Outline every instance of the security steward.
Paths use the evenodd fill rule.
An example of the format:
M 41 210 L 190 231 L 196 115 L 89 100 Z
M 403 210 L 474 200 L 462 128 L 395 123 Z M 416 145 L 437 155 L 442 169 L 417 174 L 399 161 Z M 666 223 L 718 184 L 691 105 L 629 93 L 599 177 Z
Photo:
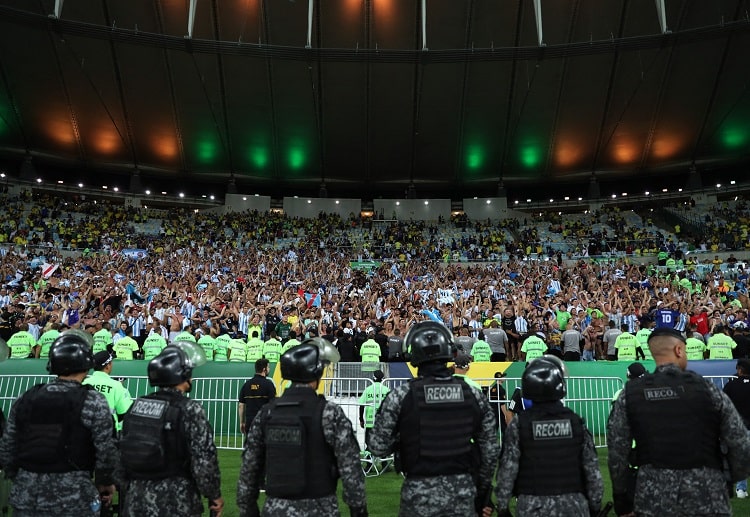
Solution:
M 92 350 L 93 340 L 89 334 L 76 330 L 71 330 L 59 335 L 50 348 L 47 370 L 58 377 L 46 384 L 36 385 L 18 398 L 11 409 L 4 434 L 0 440 L 0 463 L 9 477 L 13 479 L 10 496 L 14 516 L 27 517 L 93 516 L 99 514 L 102 503 L 109 504 L 115 481 L 114 471 L 118 464 L 119 454 L 114 441 L 113 420 L 105 398 L 98 392 L 81 384 L 93 364 Z
M 326 340 L 314 336 L 283 353 L 280 359 L 282 377 L 293 382 L 283 395 L 262 408 L 250 427 L 244 447 L 238 484 L 237 503 L 242 517 L 260 516 L 258 505 L 259 488 L 265 475 L 266 497 L 262 515 L 272 517 L 312 515 L 317 517 L 340 516 L 336 491 L 338 479 L 342 480 L 344 501 L 349 507 L 352 516 L 367 516 L 364 476 L 359 459 L 359 447 L 351 422 L 342 409 L 316 392 L 325 368 L 339 360 L 338 351 Z
M 603 483 L 592 435 L 578 415 L 560 402 L 566 396 L 565 365 L 558 357 L 542 356 L 531 361 L 522 375 L 523 396 L 533 401 L 531 408 L 518 414 L 508 425 L 498 470 L 496 492 L 498 508 L 507 508 L 512 494 L 518 495 L 516 515 L 551 515 L 588 517 L 599 512 L 603 495 Z M 499 513 L 508 515 L 507 511 Z
M 474 516 L 489 507 L 493 470 L 498 459 L 497 423 L 488 401 L 481 391 L 471 387 L 462 379 L 453 376 L 446 363 L 452 359 L 452 335 L 444 325 L 433 321 L 416 323 L 407 333 L 404 342 L 405 352 L 410 349 L 412 365 L 418 368 L 418 378 L 391 391 L 380 406 L 368 443 L 368 448 L 376 457 L 384 457 L 397 452 L 399 459 L 397 467 L 407 476 L 402 486 L 399 516 L 433 516 L 437 515 Z
M 270 371 L 269 359 L 262 358 L 255 361 L 255 376 L 244 383 L 240 390 L 238 406 L 238 414 L 241 432 L 244 434 L 248 431 L 253 420 L 263 406 L 276 397 L 276 388 L 273 382 L 267 378 Z
M 222 513 L 224 502 L 221 496 L 220 472 L 212 428 L 200 403 L 185 396 L 192 389 L 192 369 L 206 363 L 205 354 L 201 346 L 188 341 L 179 341 L 168 346 L 148 364 L 147 370 L 150 385 L 160 388 L 156 392 L 136 400 L 124 418 L 120 447 L 123 451 L 122 464 L 127 485 L 122 506 L 124 516 L 145 517 L 177 516 L 182 517 L 200 516 L 203 512 L 202 495 L 208 498 L 210 510 L 219 517 Z
M 85 386 L 90 386 L 101 393 L 106 399 L 115 423 L 115 430 L 119 432 L 122 428 L 122 419 L 132 404 L 133 402 L 130 392 L 125 388 L 121 382 L 111 377 L 114 355 L 108 351 L 100 351 L 93 355 L 93 363 L 94 372 L 85 378 L 82 384 Z
M 366 441 L 374 424 L 376 412 L 385 397 L 390 389 L 382 383 L 385 376 L 383 370 L 376 370 L 372 376 L 373 383 L 367 386 L 363 391 L 358 400 L 359 404 L 359 419 L 360 427 L 365 429 L 365 435 Z
M 681 333 L 669 328 L 656 328 L 647 340 L 656 365 L 655 372 L 629 381 L 614 404 L 608 421 L 607 436 L 609 451 L 608 462 L 612 481 L 615 510 L 619 516 L 635 512 L 638 516 L 731 515 L 727 477 L 736 482 L 745 478 L 750 467 L 750 441 L 742 419 L 727 396 L 712 383 L 708 382 L 695 372 L 687 370 L 686 342 Z M 632 475 L 636 475 L 634 495 L 627 491 Z M 631 459 L 631 447 L 635 439 L 635 457 Z M 636 474 L 629 467 L 631 463 L 638 467 Z M 727 479 L 722 468 L 725 461 Z

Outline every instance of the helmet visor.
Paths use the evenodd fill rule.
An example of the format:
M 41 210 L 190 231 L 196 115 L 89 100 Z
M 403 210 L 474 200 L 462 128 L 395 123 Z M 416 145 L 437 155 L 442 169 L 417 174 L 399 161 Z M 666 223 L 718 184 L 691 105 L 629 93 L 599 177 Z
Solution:
M 328 341 L 324 339 L 318 339 L 316 343 L 320 349 L 320 354 L 319 359 L 323 362 L 327 362 L 331 364 L 334 364 L 340 361 L 340 354 L 338 350 Z
M 205 352 L 201 346 L 195 343 L 187 341 L 178 341 L 171 344 L 184 352 L 189 363 L 189 368 L 195 368 L 206 364 L 207 360 Z

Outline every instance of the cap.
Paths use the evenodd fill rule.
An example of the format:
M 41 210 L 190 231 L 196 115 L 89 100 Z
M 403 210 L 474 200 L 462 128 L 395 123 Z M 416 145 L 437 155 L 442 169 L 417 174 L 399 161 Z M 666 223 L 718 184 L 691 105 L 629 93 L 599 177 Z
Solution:
M 501 378 L 505 378 L 507 375 L 507 373 L 505 372 L 495 372 L 494 377 L 494 378 L 498 379 Z
M 107 365 L 111 363 L 114 357 L 110 352 L 106 351 L 101 351 L 96 353 L 93 357 L 94 363 L 94 370 L 100 370 L 107 366 Z
M 473 359 L 467 354 L 463 353 L 459 353 L 454 360 L 454 366 L 461 368 L 468 368 Z
M 644 366 L 640 363 L 636 362 L 629 365 L 627 369 L 627 379 L 633 379 L 638 378 L 642 376 L 647 373 L 647 371 Z
M 384 377 L 384 372 L 380 370 L 377 370 L 373 372 L 373 380 L 377 382 L 382 381 Z

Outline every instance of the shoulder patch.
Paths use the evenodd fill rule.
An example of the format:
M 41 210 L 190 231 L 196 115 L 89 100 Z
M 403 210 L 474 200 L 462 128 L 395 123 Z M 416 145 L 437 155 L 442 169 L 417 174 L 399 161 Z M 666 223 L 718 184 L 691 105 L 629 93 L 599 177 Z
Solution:
M 146 418 L 161 419 L 170 404 L 166 401 L 155 399 L 150 399 L 138 398 L 133 404 L 130 410 L 131 414 Z
M 425 402 L 429 404 L 464 402 L 464 395 L 462 386 L 458 384 L 440 385 L 441 384 L 436 385 L 424 385 L 424 390 Z
M 571 421 L 570 419 L 564 419 L 560 420 L 532 421 L 532 431 L 534 440 L 544 440 L 565 439 L 569 439 L 573 438 L 573 433 Z

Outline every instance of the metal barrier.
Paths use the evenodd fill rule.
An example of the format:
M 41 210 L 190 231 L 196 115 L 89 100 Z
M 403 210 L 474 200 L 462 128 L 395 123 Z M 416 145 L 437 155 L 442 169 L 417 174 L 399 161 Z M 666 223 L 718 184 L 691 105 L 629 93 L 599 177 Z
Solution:
M 724 387 L 730 380 L 738 378 L 735 376 L 730 375 L 724 376 L 720 376 L 711 375 L 707 376 L 702 376 L 707 380 L 711 382 L 717 386 L 722 391 Z
M 596 447 L 607 447 L 606 426 L 614 396 L 624 385 L 622 380 L 618 377 L 568 377 L 567 382 L 567 395 L 564 401 L 565 405 L 574 411 L 585 420 L 586 425 L 592 433 Z M 521 387 L 521 378 L 505 378 L 501 380 L 506 393 L 506 399 L 501 399 L 494 394 L 490 394 L 490 403 L 496 405 L 498 409 L 498 418 L 502 418 L 501 405 L 509 402 L 515 390 Z

